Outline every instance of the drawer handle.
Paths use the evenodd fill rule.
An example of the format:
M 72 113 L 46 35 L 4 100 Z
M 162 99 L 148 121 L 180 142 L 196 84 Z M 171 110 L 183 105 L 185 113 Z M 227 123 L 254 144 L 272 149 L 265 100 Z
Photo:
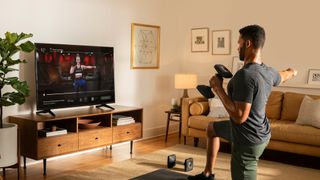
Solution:
M 128 134 L 131 132 L 126 132 Z
M 59 147 L 60 147 L 63 145 L 61 144 L 56 145 Z
M 96 137 L 95 140 L 98 140 L 100 138 Z

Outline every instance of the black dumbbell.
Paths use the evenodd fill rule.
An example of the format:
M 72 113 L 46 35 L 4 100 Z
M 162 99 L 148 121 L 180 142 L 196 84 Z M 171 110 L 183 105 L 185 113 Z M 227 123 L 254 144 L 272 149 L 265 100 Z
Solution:
M 215 66 L 214 64 L 214 67 L 217 72 L 217 76 L 221 77 L 222 78 L 231 78 L 233 75 L 232 74 L 224 65 L 220 64 L 216 64 Z
M 185 172 L 190 171 L 193 169 L 193 158 L 189 158 L 185 159 L 184 163 L 182 162 L 176 161 L 176 155 L 174 154 L 170 155 L 169 154 L 167 161 L 167 166 L 168 168 L 172 168 L 177 164 L 183 164 L 184 166 L 184 170 Z
M 220 64 L 217 64 L 213 67 L 215 68 L 217 72 L 217 76 L 221 78 L 231 78 L 233 76 L 232 74 L 224 65 Z M 206 85 L 199 85 L 198 84 L 197 89 L 204 97 L 208 99 L 213 98 L 215 97 L 213 96 L 215 96 L 211 90 L 211 87 Z

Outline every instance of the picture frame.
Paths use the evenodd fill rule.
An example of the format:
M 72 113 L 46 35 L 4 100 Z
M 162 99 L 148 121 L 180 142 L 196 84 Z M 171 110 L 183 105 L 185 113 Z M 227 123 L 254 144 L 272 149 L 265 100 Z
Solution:
M 143 24 L 136 23 L 132 23 L 131 26 L 131 64 L 131 69 L 157 69 L 159 68 L 160 56 L 160 26 Z
M 231 52 L 231 30 L 213 30 L 212 33 L 212 54 L 215 55 L 229 55 Z
M 209 28 L 203 27 L 205 28 L 195 28 L 191 29 L 191 52 L 208 52 L 209 50 Z
M 244 63 L 244 62 L 239 59 L 239 57 L 235 56 L 233 57 L 232 70 L 233 75 L 234 74 L 243 67 Z
M 309 69 L 308 79 L 307 83 L 311 85 L 320 85 L 320 69 Z

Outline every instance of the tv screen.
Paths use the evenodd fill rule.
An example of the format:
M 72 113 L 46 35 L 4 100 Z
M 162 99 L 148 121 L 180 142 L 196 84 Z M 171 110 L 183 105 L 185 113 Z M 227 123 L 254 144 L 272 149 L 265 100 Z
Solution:
M 73 45 L 53 44 L 35 43 L 36 48 L 35 51 L 36 68 L 37 110 L 44 110 L 44 111 L 52 109 L 69 107 L 115 103 L 114 75 L 114 68 L 113 47 L 103 47 L 91 46 Z

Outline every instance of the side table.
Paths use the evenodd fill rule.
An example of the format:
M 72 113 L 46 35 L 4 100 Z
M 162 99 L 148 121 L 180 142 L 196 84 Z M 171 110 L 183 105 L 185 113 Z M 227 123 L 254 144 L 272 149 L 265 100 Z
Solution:
M 167 124 L 166 131 L 165 142 L 167 142 L 168 133 L 169 129 L 169 125 L 170 121 L 174 121 L 179 122 L 179 141 L 181 137 L 181 124 L 182 126 L 181 117 L 181 112 L 179 111 L 168 110 L 170 111 L 165 111 L 166 114 L 167 112 Z

